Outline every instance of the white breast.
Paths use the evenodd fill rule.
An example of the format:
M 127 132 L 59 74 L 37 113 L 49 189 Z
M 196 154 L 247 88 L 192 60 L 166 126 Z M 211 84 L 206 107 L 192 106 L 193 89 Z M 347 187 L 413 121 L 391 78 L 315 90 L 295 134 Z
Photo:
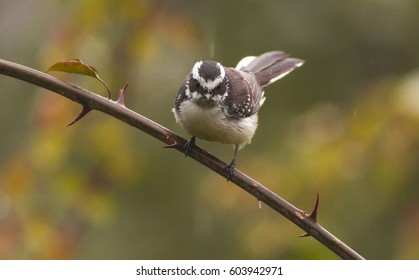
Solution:
M 226 119 L 221 112 L 219 107 L 203 108 L 189 100 L 182 103 L 178 113 L 174 108 L 173 111 L 177 121 L 190 135 L 201 139 L 228 144 L 239 144 L 240 149 L 250 143 L 257 127 L 258 118 L 256 114 L 246 118 L 241 118 L 236 120 L 232 119 Z

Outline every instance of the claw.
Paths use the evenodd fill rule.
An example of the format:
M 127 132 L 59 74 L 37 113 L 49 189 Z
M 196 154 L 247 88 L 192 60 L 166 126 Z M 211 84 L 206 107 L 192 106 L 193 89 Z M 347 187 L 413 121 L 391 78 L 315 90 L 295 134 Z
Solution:
M 229 181 L 235 170 L 236 160 L 234 159 L 225 167 L 224 171 L 225 170 L 227 174 L 226 179 L 227 177 L 227 181 Z
M 185 152 L 185 157 L 187 157 L 191 149 L 195 146 L 196 139 L 193 135 L 190 140 L 188 140 L 184 146 Z
M 236 163 L 236 159 L 238 150 L 238 146 L 236 143 L 235 147 L 233 159 L 225 168 L 225 170 L 227 174 L 226 179 L 227 177 L 227 181 L 231 181 L 230 180 L 235 170 Z

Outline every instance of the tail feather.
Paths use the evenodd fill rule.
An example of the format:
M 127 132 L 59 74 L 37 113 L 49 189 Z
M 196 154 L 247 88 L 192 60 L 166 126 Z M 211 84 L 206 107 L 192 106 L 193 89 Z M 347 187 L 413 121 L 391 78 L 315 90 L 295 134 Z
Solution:
M 303 65 L 304 61 L 300 59 L 292 58 L 288 58 L 278 61 L 267 68 L 259 72 L 256 72 L 255 75 L 257 80 L 262 87 L 268 86 L 269 85 L 280 79 L 302 65 Z
M 272 52 L 267 52 L 259 56 L 254 58 L 250 63 L 241 69 L 239 70 L 256 73 L 261 71 L 267 68 L 275 63 L 288 57 L 288 54 L 285 53 L 281 51 L 270 51 Z
M 272 51 L 263 54 L 257 57 L 248 57 L 243 59 L 238 65 L 239 70 L 246 72 L 250 72 L 254 73 L 257 80 L 259 84 L 263 87 L 267 86 L 278 80 L 286 75 L 295 69 L 303 65 L 304 61 L 300 59 L 292 58 L 288 58 L 289 55 L 281 51 Z

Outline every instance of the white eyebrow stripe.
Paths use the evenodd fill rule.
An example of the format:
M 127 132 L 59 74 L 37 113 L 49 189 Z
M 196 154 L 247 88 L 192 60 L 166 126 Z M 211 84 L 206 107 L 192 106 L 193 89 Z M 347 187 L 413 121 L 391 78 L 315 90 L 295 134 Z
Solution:
M 221 78 L 222 81 L 225 77 L 225 70 L 223 66 L 219 63 L 217 63 L 217 66 L 220 71 L 220 76 L 216 78 Z
M 199 70 L 203 62 L 201 61 L 197 61 L 199 62 L 196 62 L 192 70 L 192 74 L 194 79 L 196 80 L 200 80 Z

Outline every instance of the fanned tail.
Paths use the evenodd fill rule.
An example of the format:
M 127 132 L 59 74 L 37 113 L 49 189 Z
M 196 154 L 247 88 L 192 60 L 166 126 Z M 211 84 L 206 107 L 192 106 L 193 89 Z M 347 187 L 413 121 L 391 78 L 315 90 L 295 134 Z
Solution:
M 263 54 L 257 57 L 246 57 L 242 59 L 239 63 L 236 68 L 242 71 L 247 72 L 251 72 L 255 74 L 256 79 L 261 86 L 265 87 L 280 79 L 295 69 L 303 65 L 305 61 L 300 59 L 294 58 L 288 58 L 289 55 L 281 51 L 272 51 Z

